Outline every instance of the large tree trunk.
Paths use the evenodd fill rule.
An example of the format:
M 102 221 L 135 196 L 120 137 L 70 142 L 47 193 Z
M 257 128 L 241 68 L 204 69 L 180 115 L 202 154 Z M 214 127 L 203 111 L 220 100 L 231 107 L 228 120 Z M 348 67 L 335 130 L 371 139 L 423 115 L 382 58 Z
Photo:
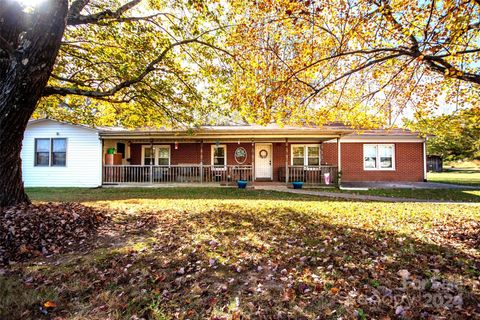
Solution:
M 20 154 L 24 132 L 31 116 L 51 74 L 65 28 L 68 5 L 68 0 L 48 0 L 39 3 L 33 14 L 25 14 L 16 1 L 12 0 L 0 1 L 0 207 L 29 201 L 23 187 Z M 25 161 L 34 161 L 34 159 L 25 159 Z

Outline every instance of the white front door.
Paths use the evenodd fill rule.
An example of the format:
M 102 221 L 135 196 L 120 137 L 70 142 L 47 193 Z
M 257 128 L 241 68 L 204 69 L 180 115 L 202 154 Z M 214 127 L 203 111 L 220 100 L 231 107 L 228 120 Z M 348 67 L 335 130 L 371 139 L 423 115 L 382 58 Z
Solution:
M 255 179 L 272 179 L 272 144 L 263 144 L 257 143 L 255 146 Z

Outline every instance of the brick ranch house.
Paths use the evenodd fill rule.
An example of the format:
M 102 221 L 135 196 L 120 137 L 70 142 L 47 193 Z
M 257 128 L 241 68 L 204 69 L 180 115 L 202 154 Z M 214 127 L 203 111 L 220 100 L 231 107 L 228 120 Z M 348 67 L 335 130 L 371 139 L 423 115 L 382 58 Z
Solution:
M 30 121 L 24 136 L 22 152 L 22 167 L 25 186 L 52 186 L 97 187 L 102 185 L 196 183 L 229 184 L 238 180 L 283 182 L 302 181 L 307 184 L 321 185 L 327 182 L 336 183 L 341 172 L 341 182 L 364 181 L 406 181 L 417 182 L 426 180 L 425 140 L 416 133 L 401 129 L 356 131 L 342 125 L 332 124 L 320 128 L 310 127 L 279 127 L 275 125 L 261 126 L 251 125 L 207 126 L 191 130 L 147 130 L 143 129 L 129 130 L 111 127 L 93 128 L 44 119 Z

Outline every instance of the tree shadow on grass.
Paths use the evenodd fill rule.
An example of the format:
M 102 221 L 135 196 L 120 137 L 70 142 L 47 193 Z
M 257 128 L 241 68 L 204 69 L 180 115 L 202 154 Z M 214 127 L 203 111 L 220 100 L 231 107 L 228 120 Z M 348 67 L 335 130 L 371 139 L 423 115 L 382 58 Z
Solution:
M 259 190 L 217 187 L 173 187 L 151 188 L 98 188 L 94 189 L 78 188 L 28 188 L 27 192 L 32 200 L 39 201 L 73 201 L 78 202 L 120 200 L 153 200 L 157 199 L 174 200 L 273 200 L 296 201 L 318 201 L 327 200 L 332 201 L 332 198 L 326 198 L 310 195 L 264 190 Z M 348 201 L 340 199 L 337 201 Z
M 50 311 L 48 316 L 61 316 L 67 319 L 82 317 L 93 319 L 130 319 L 134 316 L 150 319 L 180 318 L 201 319 L 210 317 L 272 319 L 328 319 L 361 317 L 365 313 L 369 318 L 385 315 L 416 319 L 436 315 L 454 319 L 473 318 L 480 301 L 478 284 L 473 281 L 480 275 L 474 256 L 447 244 L 438 245 L 421 241 L 411 236 L 394 232 L 361 228 L 345 226 L 330 223 L 326 218 L 284 208 L 268 211 L 255 211 L 232 207 L 228 210 L 215 210 L 186 214 L 171 211 L 145 212 L 135 218 L 120 219 L 115 227 L 118 233 L 102 237 L 99 247 L 82 255 L 67 255 L 43 264 L 25 264 L 14 267 L 9 277 L 22 282 L 25 289 L 34 292 L 54 292 L 58 307 Z M 18 306 L 4 306 L 11 311 L 7 316 L 0 314 L 1 319 L 47 318 L 38 312 L 38 305 L 44 297 L 40 295 L 37 302 Z

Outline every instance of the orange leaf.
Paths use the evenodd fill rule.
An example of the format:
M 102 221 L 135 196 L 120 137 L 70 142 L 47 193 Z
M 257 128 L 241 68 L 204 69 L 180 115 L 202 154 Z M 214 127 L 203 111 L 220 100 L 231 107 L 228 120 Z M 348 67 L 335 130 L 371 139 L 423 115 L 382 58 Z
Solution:
M 47 308 L 53 308 L 57 307 L 57 304 L 55 302 L 51 301 L 47 301 L 44 303 L 44 307 Z
M 332 287 L 334 288 L 330 288 L 332 289 L 330 290 L 332 294 L 336 295 L 337 293 L 338 295 L 339 289 L 335 287 Z

